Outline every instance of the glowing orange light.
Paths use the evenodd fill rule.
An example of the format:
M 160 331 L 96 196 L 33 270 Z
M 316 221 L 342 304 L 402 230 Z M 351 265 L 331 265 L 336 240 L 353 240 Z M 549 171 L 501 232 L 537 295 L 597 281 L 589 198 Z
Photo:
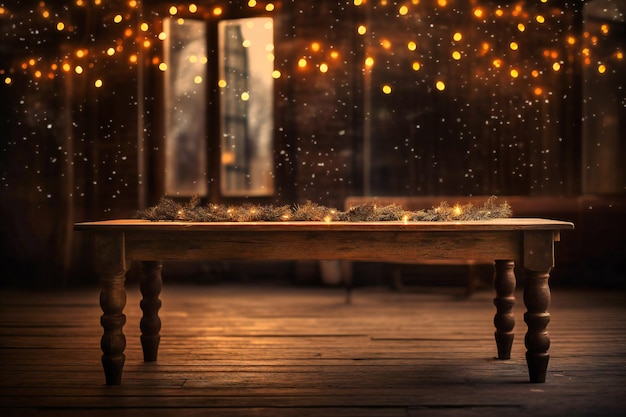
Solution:
M 178 10 L 176 6 L 171 6 L 169 9 L 169 14 L 173 16 L 177 14 L 178 12 Z
M 602 74 L 606 72 L 606 66 L 604 64 L 600 64 L 597 69 L 598 73 Z
M 451 57 L 455 60 L 460 60 L 462 56 L 460 52 L 458 51 L 453 51 Z
M 65 26 L 66 25 L 62 22 L 58 22 L 56 27 L 58 31 L 60 31 L 64 30 Z
M 404 6 L 401 6 L 398 12 L 399 14 L 403 16 L 408 14 L 408 7 L 403 5 Z
M 511 77 L 514 78 L 518 78 L 519 74 L 518 70 L 514 69 L 513 68 L 510 72 Z
M 149 30 L 149 25 L 147 23 L 143 22 L 142 24 L 141 22 L 140 29 L 141 31 L 145 32 Z
M 561 67 L 560 63 L 556 62 L 554 64 L 553 62 L 552 68 L 555 72 L 560 70 L 561 68 Z
M 222 15 L 223 11 L 224 10 L 220 7 L 216 7 L 213 9 L 213 13 L 215 16 L 219 16 Z
M 319 67 L 320 72 L 324 73 L 328 72 L 328 65 L 325 63 L 321 63 Z
M 517 42 L 513 41 L 509 44 L 510 49 L 515 51 L 519 49 L 519 46 Z
M 82 58 L 87 55 L 87 51 L 82 49 L 80 49 L 75 52 L 77 53 L 75 53 L 78 58 Z
M 532 77 L 536 78 L 540 75 L 539 72 L 540 71 L 534 70 L 531 73 Z
M 249 0 L 248 3 L 248 7 L 253 8 L 257 5 L 257 4 L 256 0 Z
M 41 71 L 37 70 L 34 74 L 36 78 L 40 78 L 42 74 Z
M 623 52 L 619 51 L 617 51 L 615 55 L 618 60 L 622 60 L 624 55 L 623 56 Z
M 502 62 L 501 59 L 494 59 L 492 62 L 493 66 L 496 68 L 500 68 L 502 66 Z
M 568 44 L 570 45 L 574 45 L 576 42 L 576 38 L 572 36 L 568 36 L 567 41 Z
M 524 24 L 523 23 L 519 23 L 517 26 L 517 27 L 520 32 L 524 32 L 526 28 Z
M 106 52 L 108 54 L 106 55 L 113 56 L 115 53 L 115 49 L 113 47 L 109 47 L 111 48 L 108 48 Z
M 275 8 L 274 4 L 270 3 L 269 3 L 265 6 L 265 10 L 269 12 L 273 11 Z
M 364 35 L 367 31 L 367 30 L 366 26 L 362 25 L 360 25 L 357 29 L 357 31 L 359 35 Z
M 132 36 L 133 34 L 133 33 L 132 29 L 128 28 L 124 31 L 124 36 L 127 37 L 127 38 Z
M 67 63 L 64 63 L 62 66 L 63 71 L 68 72 L 71 70 L 71 66 Z
M 536 87 L 533 91 L 536 96 L 539 96 L 543 94 L 543 92 L 542 88 L 538 87 Z
M 453 211 L 454 215 L 459 216 L 461 213 L 462 215 L 462 210 L 461 206 L 457 204 L 453 207 Z
M 192 13 L 196 13 L 198 10 L 198 6 L 195 4 L 190 4 L 188 7 L 189 12 Z
M 609 26 L 606 24 L 602 24 L 601 27 L 601 32 L 605 35 L 609 33 Z
M 502 9 L 497 9 L 495 12 L 496 16 L 499 17 L 503 16 L 504 13 Z
M 320 44 L 317 42 L 313 42 L 311 45 L 311 50 L 315 52 L 318 52 L 320 49 Z
M 152 58 L 151 63 L 154 65 L 158 65 L 160 62 L 160 58 L 156 56 Z
M 417 45 L 416 42 L 412 41 L 409 41 L 407 45 L 408 50 L 413 51 L 415 51 L 417 49 Z
M 365 66 L 369 68 L 373 66 L 374 64 L 374 59 L 371 57 L 367 57 L 365 60 Z
M 419 71 L 421 67 L 421 64 L 419 62 L 415 61 L 412 64 L 412 69 L 415 71 Z
M 150 40 L 144 40 L 143 44 L 144 48 L 148 48 L 152 45 L 151 44 Z
M 445 83 L 442 81 L 437 81 L 435 85 L 436 89 L 440 91 L 444 91 L 446 87 Z
M 380 45 L 385 49 L 390 49 L 391 47 L 391 42 L 387 39 L 382 39 Z
M 382 90 L 383 93 L 386 94 L 391 94 L 392 90 L 391 86 L 387 85 L 383 85 Z
M 331 51 L 330 56 L 333 59 L 338 59 L 339 57 L 339 53 L 336 51 Z
M 138 60 L 138 58 L 136 54 L 133 54 L 129 56 L 129 62 L 134 63 L 136 63 Z
M 82 66 L 76 66 L 75 68 L 75 72 L 78 74 L 82 74 L 84 70 L 83 70 Z
M 103 85 L 103 81 L 101 79 L 97 79 L 96 81 L 95 79 L 94 86 L 97 88 L 101 88 Z
M 457 42 L 461 40 L 462 40 L 463 36 L 460 32 L 455 32 L 453 36 L 453 40 Z
M 484 14 L 484 11 L 480 8 L 476 8 L 473 13 L 475 17 L 480 18 L 482 18 Z
M 437 3 L 440 7 L 446 7 L 447 5 L 447 0 L 438 0 Z
M 280 71 L 278 70 L 274 70 L 272 73 L 272 77 L 275 79 L 279 79 L 281 76 L 282 75 Z
M 159 70 L 163 71 L 163 72 L 167 70 L 167 64 L 165 63 L 160 63 L 158 67 L 159 69 Z
M 537 15 L 535 19 L 538 23 L 543 24 L 545 21 L 545 17 L 541 15 Z
M 307 65 L 307 60 L 304 58 L 300 58 L 297 65 L 301 68 L 305 68 Z

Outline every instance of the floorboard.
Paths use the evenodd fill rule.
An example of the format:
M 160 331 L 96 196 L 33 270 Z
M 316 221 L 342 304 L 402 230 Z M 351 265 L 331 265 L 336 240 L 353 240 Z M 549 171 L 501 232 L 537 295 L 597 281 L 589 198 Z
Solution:
M 264 284 L 227 284 L 196 286 L 165 283 L 161 299 L 162 336 L 158 363 L 143 363 L 139 341 L 139 290 L 130 285 L 126 310 L 127 357 L 122 387 L 105 387 L 101 366 L 98 289 L 87 289 L 40 293 L 0 290 L 0 416 L 115 416 L 185 417 L 190 416 L 418 416 L 554 416 L 622 416 L 626 411 L 624 388 L 626 384 L 626 296 L 623 292 L 565 289 L 553 289 L 549 330 L 552 341 L 547 383 L 529 385 L 524 357 L 524 307 L 518 292 L 516 336 L 511 361 L 497 361 L 493 335 L 493 294 L 485 290 L 463 298 L 455 288 L 412 288 L 398 293 L 384 288 L 360 288 L 354 292 L 351 305 L 345 304 L 343 290 Z

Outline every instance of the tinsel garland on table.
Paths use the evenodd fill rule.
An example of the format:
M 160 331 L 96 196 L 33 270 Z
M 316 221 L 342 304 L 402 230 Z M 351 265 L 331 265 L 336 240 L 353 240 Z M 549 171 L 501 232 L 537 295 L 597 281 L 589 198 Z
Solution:
M 439 206 L 424 210 L 408 211 L 395 204 L 379 206 L 374 202 L 370 202 L 352 207 L 345 212 L 308 201 L 306 203 L 292 206 L 286 205 L 279 206 L 246 204 L 239 206 L 231 206 L 219 204 L 212 204 L 202 205 L 199 197 L 193 197 L 187 204 L 181 204 L 170 198 L 163 197 L 156 206 L 138 212 L 138 218 L 154 221 L 226 222 L 251 222 L 266 221 L 270 222 L 289 221 L 323 221 L 327 222 L 338 221 L 361 222 L 384 221 L 460 221 L 483 220 L 511 217 L 512 213 L 510 206 L 505 202 L 501 204 L 496 204 L 496 197 L 492 196 L 486 200 L 483 205 L 475 206 L 471 204 L 450 206 L 447 202 L 442 202 Z

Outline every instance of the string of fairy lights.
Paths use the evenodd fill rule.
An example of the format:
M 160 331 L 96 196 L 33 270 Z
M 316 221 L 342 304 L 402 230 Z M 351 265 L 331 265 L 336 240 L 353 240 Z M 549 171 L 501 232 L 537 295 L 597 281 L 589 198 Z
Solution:
M 54 79 L 66 73 L 74 73 L 79 76 L 92 73 L 94 88 L 106 86 L 100 70 L 110 60 L 126 60 L 130 66 L 137 66 L 143 53 L 150 55 L 150 63 L 162 71 L 168 70 L 158 43 L 167 40 L 167 34 L 159 29 L 152 19 L 170 17 L 181 23 L 187 18 L 220 19 L 231 6 L 230 2 L 206 4 L 186 3 L 154 6 L 150 13 L 139 13 L 143 9 L 140 0 L 73 0 L 70 5 L 60 6 L 42 0 L 30 10 L 23 10 L 23 6 L 0 5 L 0 27 L 6 28 L 5 39 L 16 44 L 31 42 L 42 43 L 46 36 L 53 37 L 75 47 L 63 47 L 63 52 L 51 57 L 41 51 L 39 55 L 29 52 L 33 49 L 25 46 L 23 56 L 15 58 L 5 67 L 0 66 L 0 82 L 12 86 L 16 77 L 26 76 L 36 83 Z M 488 67 L 475 72 L 474 77 L 485 79 L 504 76 L 512 81 L 524 79 L 533 95 L 542 96 L 547 83 L 542 83 L 542 77 L 561 71 L 567 63 L 565 55 L 569 49 L 579 55 L 583 64 L 601 74 L 611 71 L 613 66 L 623 64 L 624 52 L 619 46 L 607 53 L 600 47 L 611 35 L 611 27 L 606 23 L 599 25 L 596 32 L 579 34 L 556 31 L 560 17 L 558 7 L 550 7 L 550 0 L 537 0 L 502 4 L 470 2 L 469 14 L 475 25 L 484 27 L 479 35 L 466 33 L 462 28 L 450 28 L 448 41 L 452 45 L 448 59 L 451 63 L 482 58 L 481 62 Z M 371 70 L 378 64 L 377 59 L 382 54 L 409 54 L 412 58 L 406 73 L 428 79 L 436 90 L 443 91 L 447 88 L 446 80 L 426 74 L 438 74 L 434 67 L 443 63 L 423 51 L 415 35 L 408 33 L 401 42 L 370 31 L 370 21 L 358 22 L 354 28 L 355 36 L 368 39 L 363 66 L 364 71 Z M 346 64 L 342 56 L 351 53 L 321 39 L 312 41 L 292 63 L 284 63 L 272 73 L 274 78 L 281 78 L 282 71 L 317 71 L 321 74 L 328 74 Z M 454 12 L 455 0 L 352 0 L 349 6 L 357 8 L 369 7 L 379 12 L 383 10 L 393 19 L 410 19 L 416 15 L 441 15 Z M 87 35 L 91 42 L 86 42 L 84 33 L 80 34 L 82 22 L 73 22 L 74 10 L 95 12 L 100 19 L 95 24 L 94 33 Z M 531 30 L 545 32 L 546 44 L 541 57 L 523 55 L 537 52 L 524 50 L 526 36 Z M 271 15 L 280 9 L 279 3 L 248 0 L 245 7 Z M 509 39 L 498 39 L 498 33 L 490 33 L 490 26 L 495 29 L 509 26 Z M 375 87 L 387 94 L 393 94 L 392 84 L 383 82 Z M 100 32 L 113 38 L 102 43 Z M 28 41 L 23 33 L 35 35 Z M 423 13 L 429 8 L 438 13 Z M 19 34 L 10 33 L 14 28 Z M 29 19 L 23 19 L 24 12 Z

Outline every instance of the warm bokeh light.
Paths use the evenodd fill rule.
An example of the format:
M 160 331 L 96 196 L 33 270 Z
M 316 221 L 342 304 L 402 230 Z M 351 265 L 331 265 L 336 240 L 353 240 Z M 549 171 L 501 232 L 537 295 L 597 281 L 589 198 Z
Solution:
M 365 66 L 369 68 L 373 66 L 374 64 L 374 59 L 371 57 L 367 57 L 365 60 Z
M 327 73 L 329 68 L 328 69 L 328 65 L 325 63 L 321 63 L 319 67 L 320 72 L 325 73 Z
M 462 40 L 463 36 L 460 32 L 455 32 L 453 36 L 453 40 L 457 42 L 461 40 Z
M 94 86 L 97 88 L 101 88 L 103 85 L 103 81 L 100 79 L 96 79 L 94 83 Z
M 445 83 L 442 81 L 437 81 L 435 85 L 436 89 L 440 91 L 444 91 L 446 87 Z
M 359 25 L 357 29 L 357 33 L 360 35 L 365 35 L 367 33 L 367 29 L 365 25 Z
M 305 68 L 307 66 L 307 62 L 306 58 L 300 58 L 297 65 L 298 65 L 299 68 Z
M 412 41 L 409 41 L 407 45 L 408 50 L 413 51 L 415 51 L 417 49 L 417 45 L 416 42 Z
M 412 64 L 412 69 L 415 71 L 419 71 L 421 67 L 421 64 L 419 62 L 415 61 Z
M 391 94 L 392 90 L 391 86 L 387 85 L 383 85 L 382 90 L 383 93 L 386 94 Z

